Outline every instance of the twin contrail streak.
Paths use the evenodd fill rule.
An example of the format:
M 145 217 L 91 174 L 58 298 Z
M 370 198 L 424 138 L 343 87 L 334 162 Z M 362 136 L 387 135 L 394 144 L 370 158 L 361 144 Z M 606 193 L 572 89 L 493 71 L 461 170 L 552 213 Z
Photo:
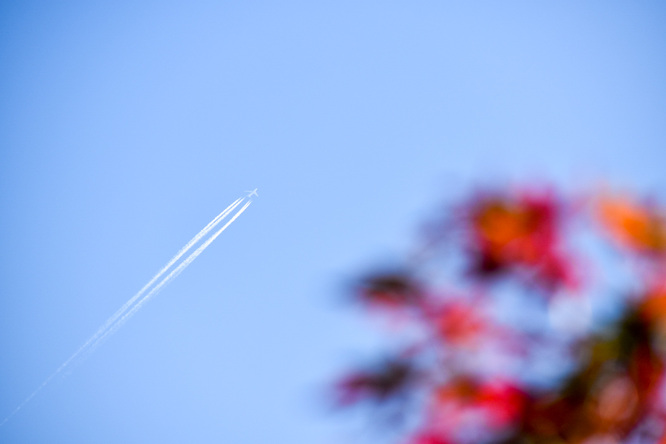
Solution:
M 239 205 L 243 198 L 239 198 L 217 216 L 205 227 L 190 240 L 146 285 L 129 300 L 112 316 L 98 330 L 71 358 L 74 358 L 95 341 L 100 335 L 104 334 L 113 323 L 119 318 L 167 271 L 194 245 L 198 242 L 232 211 Z
M 111 335 L 117 330 L 146 303 L 176 277 L 200 255 L 227 227 L 248 208 L 252 201 L 249 201 L 221 228 L 211 236 L 201 245 L 174 269 L 148 293 L 135 304 L 99 337 L 95 342 L 90 345 L 90 353 L 108 336 Z
M 170 269 L 195 245 L 236 209 L 245 198 L 239 198 L 230 205 L 218 215 L 186 244 L 151 280 L 119 309 L 69 358 L 55 370 L 52 374 L 0 423 L 1 427 L 57 376 L 74 361 L 90 354 L 100 345 L 103 340 L 115 332 L 148 301 L 157 294 L 189 265 L 228 227 L 253 203 L 251 199 L 239 210 L 225 224 L 206 240 L 193 252 L 187 258 L 181 262 L 160 281 L 155 286 L 154 284 Z M 145 292 L 152 287 L 148 293 Z

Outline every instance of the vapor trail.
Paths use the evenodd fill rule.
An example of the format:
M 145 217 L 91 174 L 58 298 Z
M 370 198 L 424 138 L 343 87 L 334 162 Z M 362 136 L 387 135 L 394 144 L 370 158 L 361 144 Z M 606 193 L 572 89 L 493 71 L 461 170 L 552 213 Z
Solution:
M 194 245 L 199 242 L 201 238 L 209 232 L 232 211 L 239 205 L 243 198 L 239 198 L 230 205 L 218 215 L 186 244 L 150 281 L 108 319 L 103 326 L 99 328 L 97 332 L 82 346 L 80 350 L 86 347 L 105 331 L 138 299 L 169 269 Z
M 218 215 L 198 233 L 138 292 L 118 310 L 71 356 L 62 364 L 35 390 L 6 417 L 0 423 L 0 428 L 28 403 L 59 374 L 75 360 L 85 353 L 89 354 L 108 336 L 116 331 L 146 302 L 160 291 L 167 284 L 176 277 L 192 262 L 239 216 L 248 208 L 252 201 L 247 202 L 226 224 L 209 238 L 173 270 L 148 293 L 144 297 L 140 297 L 188 251 L 235 209 L 246 198 L 239 198 L 230 205 Z
M 108 336 L 111 335 L 116 331 L 146 303 L 154 296 L 160 292 L 168 283 L 176 277 L 188 266 L 232 223 L 248 208 L 252 201 L 250 200 L 221 228 L 211 236 L 173 270 L 149 292 L 141 299 L 126 313 L 101 335 L 95 342 L 90 345 L 90 353 Z
M 239 205 L 243 198 L 239 198 L 230 205 L 218 215 L 186 244 L 150 281 L 109 318 L 105 322 L 75 353 L 56 370 L 56 375 L 80 356 L 101 337 L 105 335 L 105 333 L 140 297 L 194 245 L 198 242 L 232 211 Z

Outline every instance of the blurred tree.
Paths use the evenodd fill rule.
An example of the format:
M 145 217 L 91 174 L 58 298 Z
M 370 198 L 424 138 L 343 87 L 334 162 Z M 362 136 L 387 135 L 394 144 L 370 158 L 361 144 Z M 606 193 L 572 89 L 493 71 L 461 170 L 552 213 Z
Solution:
M 391 335 L 392 353 L 370 367 L 350 372 L 335 385 L 336 404 L 347 408 L 364 405 L 399 418 L 405 444 L 666 442 L 663 376 L 666 353 L 666 215 L 653 204 L 639 202 L 627 197 L 604 193 L 583 199 L 562 197 L 551 190 L 523 189 L 475 193 L 436 217 L 424 228 L 417 254 L 401 269 L 371 274 L 361 279 L 352 291 L 354 299 L 373 314 L 389 314 L 390 327 L 399 331 Z

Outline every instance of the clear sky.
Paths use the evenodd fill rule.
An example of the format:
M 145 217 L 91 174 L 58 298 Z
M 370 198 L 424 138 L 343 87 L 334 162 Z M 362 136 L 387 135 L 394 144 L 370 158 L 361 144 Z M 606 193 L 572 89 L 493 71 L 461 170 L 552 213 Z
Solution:
M 323 386 L 373 342 L 359 317 L 339 303 L 349 279 L 383 261 L 401 256 L 413 239 L 418 224 L 440 201 L 483 181 L 552 181 L 570 189 L 603 180 L 663 196 L 666 186 L 666 9 L 660 1 L 456 2 L 432 1 L 139 2 L 27 1 L 0 3 L 0 246 L 0 417 L 9 413 L 151 277 L 188 240 L 243 191 L 258 187 L 260 197 L 197 261 L 71 374 L 52 383 L 0 430 L 2 443 L 349 443 L 354 435 L 340 417 L 328 415 L 319 401 Z

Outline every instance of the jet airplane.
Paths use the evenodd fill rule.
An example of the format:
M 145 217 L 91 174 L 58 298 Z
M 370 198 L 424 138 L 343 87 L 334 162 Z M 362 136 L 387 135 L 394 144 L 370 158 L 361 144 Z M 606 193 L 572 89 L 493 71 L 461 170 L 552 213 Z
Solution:
M 251 198 L 253 195 L 257 197 L 259 197 L 258 196 L 257 192 L 258 188 L 253 189 L 255 190 L 245 192 L 249 193 L 247 197 Z

